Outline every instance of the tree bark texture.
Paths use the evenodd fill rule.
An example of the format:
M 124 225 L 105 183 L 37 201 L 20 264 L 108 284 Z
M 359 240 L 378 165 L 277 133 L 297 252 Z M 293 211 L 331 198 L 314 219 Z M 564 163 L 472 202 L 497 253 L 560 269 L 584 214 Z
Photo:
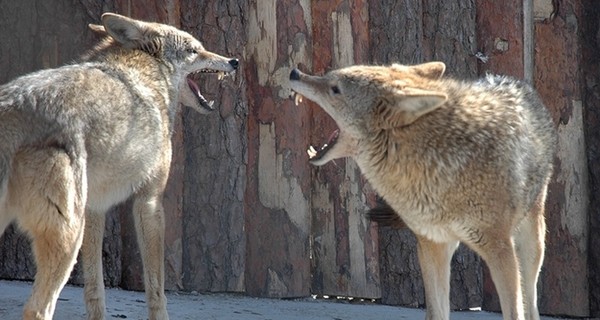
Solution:
M 589 221 L 592 216 L 588 216 L 590 196 L 584 130 L 584 96 L 585 84 L 582 77 L 583 63 L 581 53 L 583 43 L 579 41 L 584 26 L 582 16 L 586 9 L 580 1 L 561 1 L 552 17 L 535 24 L 535 58 L 534 83 L 544 102 L 551 112 L 559 133 L 558 151 L 555 161 L 555 171 L 554 178 L 549 187 L 546 220 L 548 227 L 546 246 L 546 256 L 540 279 L 540 309 L 551 314 L 565 314 L 584 317 L 589 316 L 591 299 L 589 294 L 588 267 Z
M 600 318 L 600 196 L 600 139 L 600 92 L 600 8 L 595 1 L 582 1 L 582 10 L 579 21 L 581 28 L 580 40 L 582 53 L 580 67 L 582 71 L 581 79 L 583 87 L 583 115 L 587 162 L 589 173 L 589 223 L 588 260 L 589 284 L 590 294 L 589 298 L 590 308 L 590 316 Z

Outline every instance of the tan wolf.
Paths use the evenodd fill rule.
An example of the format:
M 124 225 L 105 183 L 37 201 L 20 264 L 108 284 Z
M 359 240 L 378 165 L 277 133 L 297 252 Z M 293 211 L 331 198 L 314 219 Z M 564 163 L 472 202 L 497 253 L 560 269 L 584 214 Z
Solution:
M 449 319 L 449 281 L 451 257 L 461 240 L 486 260 L 499 295 L 504 319 L 539 319 L 536 285 L 544 254 L 545 225 L 543 213 L 548 183 L 551 176 L 556 133 L 548 112 L 533 89 L 527 84 L 510 78 L 490 75 L 474 83 L 442 77 L 446 66 L 439 61 L 412 66 L 354 66 L 332 71 L 324 76 L 311 76 L 294 69 L 290 75 L 291 88 L 297 94 L 296 101 L 304 96 L 315 102 L 334 119 L 339 128 L 331 137 L 326 146 L 317 150 L 311 146 L 308 151 L 311 163 L 320 166 L 338 157 L 352 157 L 373 187 L 401 218 L 396 221 L 405 223 L 415 234 L 418 240 L 418 255 L 424 280 L 428 319 Z
M 30 236 L 37 269 L 31 296 L 24 308 L 23 319 L 51 319 L 59 293 L 66 282 L 81 246 L 85 286 L 85 297 L 88 319 L 104 319 L 105 308 L 102 263 L 102 243 L 106 211 L 129 197 L 134 196 L 133 210 L 138 241 L 144 266 L 145 287 L 150 319 L 168 319 L 164 289 L 164 224 L 162 198 L 168 176 L 172 154 L 171 141 L 174 117 L 180 101 L 184 104 L 206 113 L 213 109 L 191 77 L 200 72 L 218 73 L 219 77 L 236 69 L 239 60 L 222 57 L 206 50 L 199 41 L 187 33 L 167 25 L 139 21 L 108 12 L 102 16 L 102 26 L 90 25 L 92 29 L 107 36 L 77 63 L 54 69 L 44 70 L 20 77 L 0 87 L 0 233 L 13 221 Z

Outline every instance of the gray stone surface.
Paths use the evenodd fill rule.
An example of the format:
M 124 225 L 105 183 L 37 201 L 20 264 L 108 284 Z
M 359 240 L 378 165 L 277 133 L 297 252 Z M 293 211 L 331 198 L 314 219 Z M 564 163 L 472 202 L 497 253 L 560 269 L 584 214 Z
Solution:
M 167 294 L 170 319 L 186 320 L 199 319 L 240 320 L 240 319 L 257 320 L 324 320 L 377 319 L 381 320 L 424 319 L 426 313 L 421 309 L 413 309 L 373 304 L 338 302 L 327 300 L 304 299 L 290 300 L 255 298 L 232 294 L 180 294 L 172 292 Z M 147 319 L 143 293 L 116 289 L 107 289 L 107 319 Z M 0 320 L 15 320 L 20 319 L 23 306 L 31 289 L 31 282 L 0 281 Z M 68 286 L 61 293 L 57 306 L 54 319 L 84 319 L 85 313 L 82 287 Z M 498 320 L 502 318 L 499 314 L 476 311 L 454 312 L 450 315 L 452 320 Z M 549 320 L 552 318 L 543 317 L 544 320 Z

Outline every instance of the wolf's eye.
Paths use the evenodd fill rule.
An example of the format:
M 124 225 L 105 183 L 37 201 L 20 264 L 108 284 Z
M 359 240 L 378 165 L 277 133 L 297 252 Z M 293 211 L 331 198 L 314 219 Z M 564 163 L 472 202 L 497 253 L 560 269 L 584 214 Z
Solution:
M 332 85 L 331 90 L 334 94 L 340 94 L 340 90 L 338 86 L 333 86 Z
M 197 53 L 195 49 L 193 48 L 187 48 L 185 51 L 190 54 L 194 54 Z

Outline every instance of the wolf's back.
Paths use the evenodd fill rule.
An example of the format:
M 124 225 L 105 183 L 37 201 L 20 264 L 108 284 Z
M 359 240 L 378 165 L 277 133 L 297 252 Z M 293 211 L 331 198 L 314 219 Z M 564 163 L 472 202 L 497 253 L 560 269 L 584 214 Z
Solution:
M 69 82 L 59 78 L 69 66 L 62 68 L 42 70 L 22 76 L 0 86 L 0 199 L 4 193 L 15 154 L 24 146 L 40 147 L 46 144 L 61 148 L 65 148 L 65 138 L 69 136 L 59 127 L 74 118 L 72 115 L 65 115 L 61 112 L 64 106 L 65 92 L 62 88 L 69 86 Z
M 524 82 L 507 77 L 490 75 L 485 78 L 486 85 L 490 88 L 492 93 L 501 94 L 516 95 L 522 106 L 521 125 L 521 132 L 517 134 L 514 144 L 511 149 L 514 167 L 511 169 L 517 181 L 521 181 L 525 187 L 523 191 L 526 197 L 525 202 L 531 205 L 552 174 L 552 164 L 557 142 L 557 134 L 549 112 L 532 86 Z

